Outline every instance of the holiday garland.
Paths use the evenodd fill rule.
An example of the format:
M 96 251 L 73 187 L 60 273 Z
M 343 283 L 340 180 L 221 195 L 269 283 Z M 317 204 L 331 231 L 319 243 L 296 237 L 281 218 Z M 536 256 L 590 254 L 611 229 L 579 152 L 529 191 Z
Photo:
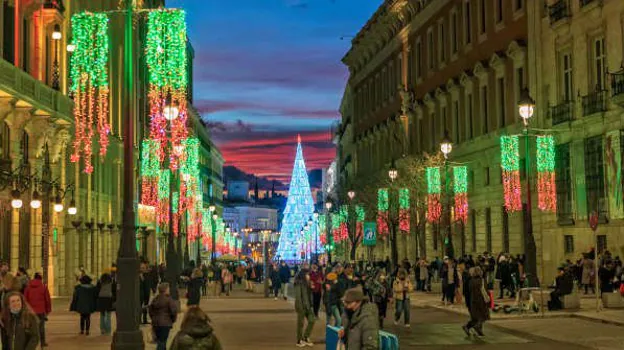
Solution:
M 410 216 L 409 212 L 410 206 L 410 194 L 409 189 L 405 188 L 401 188 L 399 191 L 399 230 L 405 234 L 409 234 L 410 230 Z
M 73 144 L 74 149 L 70 159 L 74 163 L 83 158 L 85 166 L 84 172 L 89 174 L 93 172 L 92 160 L 95 123 L 99 136 L 99 155 L 103 157 L 106 155 L 109 142 L 110 125 L 108 121 L 109 115 L 109 94 L 108 67 L 109 46 L 108 35 L 108 19 L 105 14 L 83 12 L 72 16 L 72 43 L 76 48 L 70 59 L 70 75 L 71 83 L 70 90 L 74 96 L 75 137 Z
M 378 206 L 377 225 L 378 235 L 386 235 L 389 231 L 388 224 L 387 219 L 388 221 L 389 200 L 388 189 L 384 188 L 380 188 L 382 189 L 378 189 Z
M 519 149 L 518 136 L 501 136 L 500 140 L 501 154 L 501 162 L 505 209 L 509 212 L 521 211 L 522 207 L 521 188 L 520 182 L 519 163 Z
M 152 140 L 142 140 L 141 151 L 141 166 L 140 170 L 142 187 L 141 190 L 141 204 L 156 207 L 158 204 L 158 194 L 159 168 L 160 170 L 159 162 L 156 156 L 158 144 Z
M 454 211 L 456 220 L 459 220 L 465 224 L 467 222 L 468 214 L 468 195 L 467 166 L 455 166 L 453 169 L 454 182 L 453 180 L 454 188 L 455 204 Z
M 158 156 L 162 163 L 164 160 L 166 148 L 170 142 L 171 149 L 169 163 L 170 169 L 176 170 L 185 156 L 183 141 L 187 138 L 188 132 L 186 124 L 187 120 L 187 88 L 188 82 L 187 73 L 187 37 L 185 19 L 185 12 L 181 10 L 161 9 L 149 13 L 148 20 L 146 59 L 149 70 L 149 79 L 150 131 L 150 138 L 156 140 L 160 145 Z M 171 114 L 177 107 L 177 117 Z M 170 125 L 168 136 L 168 121 Z
M 365 219 L 365 211 L 364 207 L 360 205 L 356 205 L 356 237 L 359 237 L 360 240 L 363 236 L 363 226 Z
M 554 137 L 550 135 L 537 136 L 537 172 L 538 177 L 537 181 L 538 199 L 538 209 L 545 211 L 556 212 L 556 196 L 555 173 L 555 144 Z
M 338 231 L 337 235 L 334 236 L 334 241 L 336 242 L 340 242 L 345 240 L 348 239 L 349 234 L 348 225 L 348 219 L 349 213 L 348 215 L 349 210 L 347 205 L 342 205 L 339 210 L 339 218 L 340 222 Z
M 157 220 L 157 224 L 169 224 L 169 204 L 170 190 L 171 172 L 167 169 L 163 170 L 159 170 L 158 183 L 158 198 L 156 216 Z
M 442 211 L 440 199 L 441 190 L 440 169 L 437 167 L 429 167 L 426 169 L 427 187 L 428 192 L 427 201 L 427 221 L 431 223 L 437 223 L 441 216 L 441 211 Z
M 318 223 L 320 231 L 319 239 L 320 243 L 324 245 L 325 244 L 327 243 L 327 230 L 326 232 L 327 226 L 327 216 L 330 214 L 321 214 L 323 215 L 319 215 L 319 221 Z

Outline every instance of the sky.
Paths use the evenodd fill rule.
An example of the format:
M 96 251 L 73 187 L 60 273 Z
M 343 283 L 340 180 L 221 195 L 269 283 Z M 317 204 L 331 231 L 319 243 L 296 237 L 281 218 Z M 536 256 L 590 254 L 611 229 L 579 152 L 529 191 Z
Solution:
M 288 182 L 290 178 L 296 150 L 297 134 L 301 134 L 307 170 L 327 167 L 335 156 L 335 149 L 331 141 L 330 126 L 340 118 L 339 108 L 349 71 L 340 60 L 350 48 L 350 41 L 380 5 L 381 0 L 168 0 L 166 6 L 186 9 L 189 37 L 195 50 L 194 71 L 194 105 L 211 128 L 213 139 L 223 153 L 227 165 L 233 165 L 248 173 Z

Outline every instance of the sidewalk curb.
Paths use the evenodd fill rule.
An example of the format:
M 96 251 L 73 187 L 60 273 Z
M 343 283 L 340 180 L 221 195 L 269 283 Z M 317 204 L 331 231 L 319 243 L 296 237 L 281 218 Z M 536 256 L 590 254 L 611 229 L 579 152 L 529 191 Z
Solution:
M 577 314 L 571 314 L 571 317 L 593 322 L 612 325 L 617 326 L 624 327 L 624 322 L 622 321 L 610 320 L 595 318 L 590 316 Z

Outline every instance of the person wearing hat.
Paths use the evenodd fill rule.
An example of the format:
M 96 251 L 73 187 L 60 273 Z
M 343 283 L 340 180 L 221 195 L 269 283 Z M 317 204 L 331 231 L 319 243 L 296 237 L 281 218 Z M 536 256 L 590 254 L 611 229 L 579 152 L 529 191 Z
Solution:
M 334 327 L 341 327 L 342 325 L 340 302 L 340 298 L 339 291 L 340 286 L 338 283 L 338 276 L 336 272 L 331 272 L 326 275 L 324 286 L 325 291 L 324 295 L 325 297 L 326 323 L 329 324 L 332 316 L 334 317 Z
M 573 279 L 571 275 L 567 273 L 563 267 L 559 267 L 558 270 L 558 275 L 555 281 L 555 290 L 550 293 L 550 299 L 548 302 L 548 307 L 549 311 L 553 311 L 562 309 L 563 305 L 560 298 L 564 296 L 572 293 L 573 289 Z
M 80 278 L 80 284 L 75 287 L 70 307 L 70 311 L 76 312 L 80 314 L 80 334 L 85 334 L 89 336 L 91 320 L 91 315 L 96 309 L 96 303 L 97 295 L 95 286 L 91 283 L 92 279 L 87 275 L 85 275 Z
M 346 291 L 343 300 L 344 307 L 343 322 L 344 329 L 339 332 L 339 336 L 343 341 L 347 350 L 379 350 L 379 334 L 378 311 L 376 305 L 369 302 L 360 286 Z

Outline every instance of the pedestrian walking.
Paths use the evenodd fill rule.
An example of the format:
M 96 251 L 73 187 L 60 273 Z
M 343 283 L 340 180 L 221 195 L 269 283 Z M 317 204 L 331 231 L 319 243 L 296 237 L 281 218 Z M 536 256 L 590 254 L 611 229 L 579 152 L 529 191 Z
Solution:
M 315 263 L 311 265 L 310 277 L 313 296 L 313 309 L 315 317 L 318 318 L 318 313 L 320 308 L 322 293 L 322 286 L 324 278 L 322 274 L 319 270 L 319 266 Z
M 284 300 L 287 300 L 287 294 L 288 284 L 290 281 L 291 276 L 290 269 L 286 263 L 286 262 L 282 261 L 280 265 L 279 272 L 279 274 L 281 282 L 281 294 Z
M 100 314 L 100 330 L 102 335 L 110 335 L 112 331 L 111 320 L 111 313 L 115 310 L 116 294 L 116 284 L 109 273 L 103 273 L 96 286 L 96 293 L 97 297 L 96 302 L 96 309 Z
M 143 325 L 149 324 L 147 318 L 147 308 L 149 303 L 151 291 L 151 280 L 150 280 L 148 268 L 146 263 L 141 263 L 140 268 L 140 272 L 139 279 L 140 277 L 139 290 L 139 295 L 141 308 L 142 322 Z
M 149 306 L 149 312 L 151 321 L 157 344 L 156 350 L 166 350 L 167 340 L 171 329 L 177 318 L 177 309 L 176 302 L 170 297 L 169 283 L 160 283 L 157 288 L 158 294 L 151 302 Z
M 274 294 L 274 298 L 277 302 L 278 299 L 278 295 L 281 287 L 281 280 L 279 274 L 279 269 L 277 265 L 278 264 L 273 264 L 270 269 L 269 276 L 271 283 L 271 287 Z
M 24 299 L 23 295 L 16 291 L 7 294 L 2 303 L 2 323 L 8 337 L 7 348 L 10 350 L 36 350 L 40 341 L 40 336 L 39 321 L 36 315 L 28 305 Z
M 174 338 L 171 345 L 170 350 L 222 350 L 221 344 L 215 334 L 210 322 L 208 315 L 198 307 L 188 309 L 181 324 L 180 329 Z
M 400 318 L 403 313 L 405 327 L 410 327 L 410 294 L 413 290 L 413 286 L 410 280 L 407 276 L 407 272 L 403 269 L 399 269 L 396 280 L 394 282 L 393 286 L 395 305 L 395 316 L 394 320 L 395 325 L 398 325 Z
M 295 308 L 297 315 L 297 341 L 296 346 L 299 347 L 311 346 L 315 345 L 309 339 L 314 326 L 315 318 L 313 310 L 312 291 L 309 270 L 302 269 L 295 277 L 294 285 L 295 297 Z M 307 322 L 307 327 L 303 330 L 305 319 Z
M 326 322 L 329 326 L 332 315 L 334 318 L 334 327 L 342 327 L 342 317 L 339 305 L 340 302 L 339 293 L 338 275 L 334 272 L 331 272 L 326 275 L 326 279 L 324 284 L 325 288 L 325 294 L 324 292 L 325 302 L 326 318 Z
M 91 314 L 96 311 L 96 288 L 92 284 L 92 279 L 87 275 L 85 275 L 80 278 L 80 284 L 75 287 L 70 307 L 70 311 L 77 312 L 80 316 L 80 334 L 90 335 Z
M 203 282 L 203 274 L 199 268 L 192 269 L 191 277 L 187 284 L 187 306 L 192 307 L 199 306 L 201 294 L 201 289 Z
M 51 301 L 48 287 L 42 282 L 42 277 L 40 273 L 35 273 L 34 279 L 29 282 L 25 290 L 24 298 L 33 311 L 38 317 L 39 336 L 42 347 L 48 346 L 45 334 L 45 322 L 47 322 L 47 315 L 51 313 Z
M 378 313 L 376 305 L 369 302 L 360 287 L 356 287 L 345 292 L 344 301 L 344 307 L 345 311 L 343 316 L 344 322 L 344 328 L 339 331 L 339 336 L 346 345 L 347 350 L 379 350 L 379 336 Z
M 469 306 L 470 318 L 468 323 L 462 327 L 467 336 L 470 336 L 470 330 L 474 329 L 479 336 L 484 336 L 482 329 L 484 323 L 489 317 L 489 310 L 488 306 L 490 302 L 490 298 L 488 293 L 486 290 L 486 284 L 483 278 L 483 270 L 479 267 L 474 267 L 469 270 L 470 275 L 469 290 L 470 308 Z
M 368 284 L 368 288 L 372 298 L 372 301 L 376 304 L 378 311 L 379 315 L 379 328 L 383 329 L 384 320 L 386 316 L 387 312 L 387 307 L 388 303 L 391 298 L 391 289 L 387 277 L 385 270 L 379 270 L 374 278 L 371 278 Z
M 202 283 L 202 296 L 207 296 L 208 285 L 209 271 L 208 267 L 204 264 L 201 265 L 202 276 L 203 274 Z

